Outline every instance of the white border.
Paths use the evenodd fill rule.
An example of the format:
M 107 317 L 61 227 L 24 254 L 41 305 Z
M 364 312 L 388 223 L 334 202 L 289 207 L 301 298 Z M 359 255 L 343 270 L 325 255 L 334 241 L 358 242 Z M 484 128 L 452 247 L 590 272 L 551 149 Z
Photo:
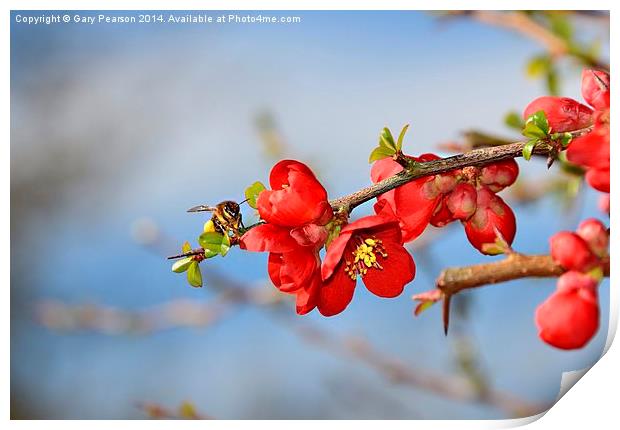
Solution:
M 442 0 L 433 2 L 413 0 L 358 0 L 354 2 L 341 0 L 298 0 L 294 2 L 281 0 L 263 0 L 259 1 L 243 0 L 232 1 L 218 0 L 209 1 L 183 0 L 171 2 L 157 1 L 121 1 L 117 0 L 82 2 L 74 0 L 50 1 L 9 0 L 3 2 L 5 23 L 2 27 L 2 57 L 5 61 L 3 93 L 5 102 L 5 108 L 2 120 L 7 144 L 1 146 L 2 175 L 5 182 L 1 190 L 4 202 L 9 201 L 10 181 L 10 160 L 8 143 L 10 139 L 10 101 L 9 58 L 10 40 L 9 11 L 13 9 L 32 10 L 69 10 L 73 9 L 92 10 L 130 10 L 145 9 L 168 10 L 176 9 L 213 10 L 422 10 L 449 9 L 585 9 L 611 9 L 611 36 L 610 51 L 614 52 L 615 41 L 620 24 L 614 7 L 618 2 L 590 0 L 586 3 L 573 0 L 556 1 L 510 0 L 500 2 L 484 1 L 448 1 Z M 614 281 L 610 288 L 610 298 L 611 306 L 609 332 L 606 347 L 607 354 L 594 367 L 543 419 L 531 424 L 531 428 L 559 427 L 568 429 L 574 427 L 609 428 L 609 423 L 617 422 L 617 387 L 612 384 L 620 380 L 618 368 L 620 350 L 617 345 L 610 347 L 617 326 L 619 298 L 617 287 Z M 151 421 L 147 423 L 130 421 L 64 421 L 46 421 L 39 425 L 51 428 L 81 428 L 86 425 L 95 429 L 111 427 L 129 428 L 137 424 L 147 424 L 155 428 L 175 426 L 208 426 L 212 428 L 228 428 L 247 425 L 248 421 L 225 421 L 193 422 Z M 466 429 L 501 428 L 519 426 L 534 421 L 541 416 L 515 420 L 483 421 L 388 421 L 380 423 L 395 428 L 410 429 L 412 425 L 419 429 L 438 428 L 462 428 Z M 4 350 L 1 358 L 8 383 L 10 377 L 9 330 L 10 315 L 9 280 L 4 285 L 4 323 L 2 331 Z M 317 423 L 310 421 L 262 421 L 250 423 L 252 427 L 287 428 L 294 426 L 299 429 L 315 427 Z M 368 428 L 377 426 L 375 421 L 321 421 L 321 426 Z M 1 249 L 2 273 L 9 275 L 10 242 L 8 240 Z M 10 384 L 5 382 L 2 396 L 5 420 L 10 417 Z M 612 207 L 618 207 L 617 171 L 612 169 Z M 618 232 L 612 229 L 611 253 L 616 256 L 618 248 Z M 5 237 L 10 237 L 9 213 L 5 210 L 1 216 L 7 233 Z M 12 421 L 10 425 L 15 427 L 32 426 L 32 422 Z M 618 127 L 612 127 L 612 142 L 618 142 Z M 616 147 L 612 143 L 612 159 L 618 159 Z M 613 106 L 618 106 L 617 93 L 612 92 Z M 616 69 L 616 56 L 612 56 L 612 69 Z

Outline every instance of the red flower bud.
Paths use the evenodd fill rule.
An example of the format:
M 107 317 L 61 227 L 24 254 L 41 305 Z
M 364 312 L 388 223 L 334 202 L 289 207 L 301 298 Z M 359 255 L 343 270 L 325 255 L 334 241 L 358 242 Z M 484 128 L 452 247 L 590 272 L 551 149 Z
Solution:
M 500 197 L 496 195 L 486 187 L 482 187 L 477 192 L 477 206 L 476 210 L 471 218 L 464 222 L 465 232 L 470 243 L 482 253 L 489 254 L 490 252 L 484 249 L 485 244 L 491 245 L 495 244 L 499 234 L 508 245 L 512 245 L 516 231 L 516 220 L 514 214 L 511 209 Z
M 485 185 L 494 192 L 498 192 L 511 185 L 515 182 L 519 173 L 519 168 L 517 163 L 514 159 L 510 159 L 489 165 L 482 168 L 480 174 L 480 182 Z
M 610 193 L 610 173 L 609 169 L 589 169 L 586 173 L 586 180 L 591 187 L 601 192 Z
M 594 267 L 598 262 L 597 256 L 593 253 L 588 244 L 585 240 L 576 234 L 571 232 L 559 232 L 550 238 L 550 245 L 551 255 L 554 261 L 566 269 L 585 272 Z
M 599 309 L 596 288 L 597 283 L 592 277 L 575 271 L 569 271 L 559 277 L 557 291 L 536 309 L 535 320 L 540 338 L 547 343 L 560 349 L 575 349 L 583 347 L 594 335 L 598 329 L 599 323 Z
M 523 115 L 524 119 L 541 110 L 545 112 L 551 128 L 553 132 L 565 132 L 584 128 L 592 124 L 592 115 L 593 111 L 589 107 L 569 98 L 548 96 L 544 96 L 536 99 L 529 104 L 526 108 Z
M 456 219 L 465 220 L 472 216 L 476 210 L 477 193 L 475 188 L 471 184 L 465 183 L 461 183 L 447 196 L 446 203 L 448 208 Z
M 448 208 L 447 203 L 447 196 L 443 196 L 434 213 L 430 220 L 430 224 L 436 227 L 443 227 L 448 224 L 456 220 L 452 213 Z
M 599 220 L 592 218 L 582 221 L 576 232 L 579 236 L 587 242 L 590 248 L 597 256 L 602 257 L 606 255 L 609 245 L 609 234 L 606 227 Z
M 584 69 L 582 73 L 582 82 L 581 87 L 582 95 L 585 101 L 597 110 L 601 110 L 609 108 L 610 104 L 610 76 L 607 72 L 588 69 Z
M 601 211 L 605 213 L 610 214 L 610 195 L 608 194 L 604 194 L 599 197 L 598 206 Z

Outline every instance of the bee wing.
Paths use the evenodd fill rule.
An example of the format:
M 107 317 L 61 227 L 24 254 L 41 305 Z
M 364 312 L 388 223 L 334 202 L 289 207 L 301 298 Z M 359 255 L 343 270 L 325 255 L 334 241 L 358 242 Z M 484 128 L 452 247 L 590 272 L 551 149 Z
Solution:
M 211 212 L 216 211 L 216 208 L 214 207 L 209 206 L 205 205 L 198 205 L 187 210 L 187 212 L 196 212 L 207 211 Z

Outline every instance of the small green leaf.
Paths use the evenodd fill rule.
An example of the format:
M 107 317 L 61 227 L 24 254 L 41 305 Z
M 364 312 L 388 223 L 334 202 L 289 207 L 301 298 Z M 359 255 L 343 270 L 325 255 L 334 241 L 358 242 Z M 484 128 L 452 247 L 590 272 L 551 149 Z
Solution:
M 330 247 L 329 246 L 334 239 L 339 236 L 341 229 L 341 225 L 337 225 L 330 228 L 328 224 L 328 230 L 329 232 L 326 241 L 326 247 Z
M 404 137 L 409 128 L 409 124 L 406 124 L 402 129 L 397 140 L 396 145 L 396 150 L 398 151 L 402 151 L 402 148 Z
M 371 153 L 369 157 L 369 163 L 372 163 L 379 160 L 390 157 L 395 154 L 395 150 L 390 149 L 383 146 L 377 146 Z
M 187 241 L 185 241 L 182 246 L 182 252 L 185 253 L 190 252 L 192 249 L 190 243 Z
M 571 42 L 573 38 L 573 28 L 571 23 L 566 17 L 563 13 L 554 12 L 550 13 L 550 17 L 551 31 L 558 36 L 567 42 Z
M 539 142 L 535 139 L 530 139 L 526 144 L 523 149 L 522 153 L 525 160 L 530 161 L 535 145 Z
M 205 249 L 205 257 L 208 258 L 214 257 L 214 256 L 219 254 L 225 256 L 230 248 L 230 238 L 226 235 L 221 234 L 216 232 L 207 232 L 201 234 L 198 239 L 199 244 Z
M 525 124 L 523 120 L 519 114 L 516 112 L 512 111 L 508 113 L 507 113 L 504 119 L 505 124 L 509 127 L 520 131 L 524 128 Z
M 176 273 L 181 273 L 186 271 L 189 267 L 192 262 L 192 257 L 186 257 L 176 261 L 175 262 L 172 266 L 172 271 Z
M 525 123 L 525 125 L 522 131 L 522 134 L 527 137 L 532 138 L 544 139 L 548 136 L 550 129 L 549 124 L 544 111 L 540 110 L 533 114 L 528 117 Z
M 563 132 L 565 133 L 555 133 L 551 135 L 551 137 L 554 141 L 558 142 L 565 148 L 567 147 L 572 140 L 572 134 L 567 132 Z
M 198 261 L 192 261 L 187 271 L 187 279 L 189 284 L 194 287 L 202 287 L 202 277 L 201 272 Z
M 259 194 L 266 189 L 265 185 L 258 181 L 248 187 L 245 191 L 245 196 L 247 200 L 249 206 L 255 209 L 258 207 L 256 202 Z
M 551 61 L 548 55 L 544 55 L 533 57 L 528 63 L 527 66 L 527 75 L 532 78 L 536 78 L 545 74 L 548 73 L 551 66 Z
M 560 92 L 559 87 L 559 79 L 557 70 L 555 68 L 551 68 L 547 73 L 546 77 L 547 85 L 548 92 L 553 96 L 557 96 Z
M 223 239 L 221 244 L 220 253 L 222 256 L 226 256 L 226 255 L 229 251 L 231 246 L 230 241 L 230 236 L 226 235 L 223 235 Z
M 500 246 L 494 243 L 486 243 L 482 245 L 482 250 L 485 254 L 490 255 L 499 255 L 504 253 L 504 249 Z
M 414 311 L 414 315 L 417 316 L 432 306 L 435 302 L 433 301 L 423 301 L 417 305 Z
M 394 141 L 394 139 L 389 128 L 385 127 L 381 130 L 379 141 L 379 146 L 383 146 L 392 150 L 395 152 L 396 150 L 396 145 Z

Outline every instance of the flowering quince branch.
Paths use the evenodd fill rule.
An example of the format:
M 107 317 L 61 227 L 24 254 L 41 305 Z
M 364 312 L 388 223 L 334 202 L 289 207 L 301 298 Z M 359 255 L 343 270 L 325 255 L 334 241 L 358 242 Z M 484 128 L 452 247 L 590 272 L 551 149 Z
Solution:
M 214 207 L 203 205 L 192 208 L 188 212 L 208 211 L 212 214 L 198 240 L 201 247 L 195 250 L 186 242 L 173 267 L 174 272 L 187 272 L 188 282 L 195 287 L 203 286 L 199 263 L 203 260 L 227 254 L 231 246 L 238 245 L 244 250 L 269 253 L 268 274 L 275 287 L 282 292 L 295 295 L 297 313 L 301 315 L 316 309 L 325 316 L 333 316 L 343 311 L 352 300 L 358 279 L 375 295 L 386 298 L 399 296 L 406 285 L 414 279 L 416 271 L 415 261 L 403 245 L 420 236 L 429 224 L 439 228 L 459 220 L 471 245 L 480 252 L 488 255 L 509 254 L 508 262 L 516 262 L 511 246 L 516 233 L 516 218 L 511 209 L 498 194 L 516 181 L 519 171 L 515 158 L 522 157 L 529 160 L 533 153 L 548 156 L 548 168 L 564 149 L 568 160 L 585 168 L 587 182 L 599 191 L 609 193 L 609 74 L 585 69 L 582 79 L 582 95 L 593 109 L 574 100 L 557 97 L 540 97 L 525 108 L 522 134 L 530 140 L 475 150 L 443 159 L 433 154 L 412 156 L 402 153 L 403 141 L 409 126 L 404 126 L 396 140 L 387 127 L 380 133 L 378 146 L 370 153 L 372 185 L 350 195 L 329 201 L 327 192 L 308 166 L 296 160 L 282 160 L 271 169 L 268 187 L 257 181 L 246 189 L 244 202 L 258 211 L 259 222 L 246 228 L 242 221 L 240 205 L 233 201 L 222 202 Z M 600 248 L 601 238 L 587 237 L 578 232 L 597 256 L 578 266 L 575 275 L 561 277 L 562 293 L 556 301 L 562 302 L 570 294 L 590 295 L 588 304 L 592 306 L 596 302 L 593 290 L 602 276 L 605 258 Z M 541 338 L 554 346 L 570 348 L 585 344 L 589 338 L 557 341 L 548 329 L 541 329 Z M 376 197 L 373 214 L 350 222 L 349 217 L 354 208 Z M 424 301 L 430 303 L 444 297 L 445 330 L 448 325 L 450 295 L 443 289 L 440 295 L 428 296 Z M 574 271 L 554 255 L 552 242 L 552 257 L 565 268 Z M 593 230 L 600 236 L 605 229 L 601 224 Z M 591 306 L 589 322 L 592 327 L 594 313 Z M 593 279 L 585 288 L 585 277 Z M 520 275 L 529 276 L 526 269 Z

